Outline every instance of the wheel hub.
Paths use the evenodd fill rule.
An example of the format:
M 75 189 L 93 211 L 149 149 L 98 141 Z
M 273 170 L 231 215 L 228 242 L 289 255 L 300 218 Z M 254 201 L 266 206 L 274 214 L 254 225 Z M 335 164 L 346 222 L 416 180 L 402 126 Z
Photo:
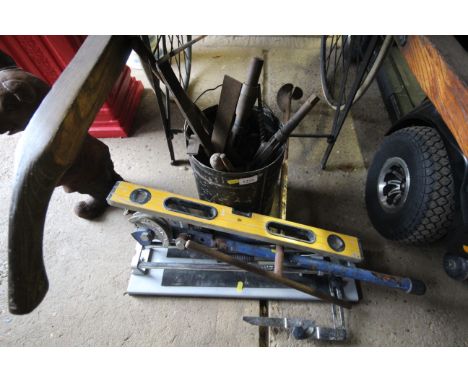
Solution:
M 385 162 L 379 174 L 377 186 L 378 188 L 378 199 L 383 209 L 388 212 L 397 212 L 404 204 L 407 198 L 410 186 L 410 176 L 408 167 L 405 161 L 398 157 L 392 157 Z

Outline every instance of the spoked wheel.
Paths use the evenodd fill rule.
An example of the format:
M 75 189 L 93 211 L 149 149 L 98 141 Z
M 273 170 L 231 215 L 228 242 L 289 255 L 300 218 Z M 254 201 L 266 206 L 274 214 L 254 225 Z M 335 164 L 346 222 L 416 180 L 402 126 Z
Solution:
M 320 68 L 321 80 L 324 97 L 328 104 L 335 110 L 339 104 L 342 109 L 351 95 L 352 86 L 356 78 L 358 72 L 362 65 L 362 58 L 369 44 L 370 36 L 322 36 L 320 58 Z M 386 36 L 377 44 L 372 53 L 372 58 L 366 66 L 364 75 L 354 96 L 353 103 L 357 101 L 365 92 L 374 78 L 383 60 L 392 40 L 392 36 Z M 342 86 L 344 87 L 343 98 L 340 103 L 340 91 Z
M 192 40 L 191 35 L 155 35 L 150 39 L 152 51 L 156 59 L 159 59 L 168 53 L 191 41 Z M 184 90 L 188 89 L 189 82 L 190 78 L 192 57 L 192 48 L 190 46 L 170 59 L 172 67 Z
M 325 136 L 328 144 L 321 162 L 321 168 L 325 170 L 327 162 L 347 116 L 352 106 L 363 95 L 374 78 L 390 46 L 392 39 L 391 35 L 384 38 L 377 36 L 323 36 L 321 41 L 320 64 L 321 81 L 324 97 L 327 103 L 335 110 L 331 134 Z

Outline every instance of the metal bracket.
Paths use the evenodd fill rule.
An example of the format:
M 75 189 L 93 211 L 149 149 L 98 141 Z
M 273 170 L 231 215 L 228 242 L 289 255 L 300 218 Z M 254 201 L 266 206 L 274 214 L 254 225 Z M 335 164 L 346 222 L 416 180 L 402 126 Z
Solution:
M 274 327 L 288 329 L 296 340 L 313 339 L 323 341 L 345 341 L 347 338 L 347 333 L 344 316 L 344 309 L 340 306 L 332 304 L 332 311 L 333 327 L 317 326 L 313 320 L 296 318 L 286 318 L 256 317 L 244 316 L 243 320 L 253 325 L 268 327 Z M 331 295 L 342 300 L 343 297 L 343 289 L 339 278 L 332 278 L 329 283 Z
M 323 341 L 344 341 L 347 337 L 347 333 L 345 328 L 334 328 L 317 326 L 313 320 L 293 318 L 282 318 L 260 317 L 243 316 L 243 320 L 253 325 L 268 327 L 275 327 L 289 330 L 292 336 L 297 340 L 313 339 Z
M 137 245 L 137 249 L 139 246 L 140 250 L 140 251 L 137 250 L 131 261 L 131 266 L 132 274 L 137 275 L 143 275 L 147 274 L 148 270 L 147 268 L 140 267 L 140 264 L 149 262 L 150 258 L 151 250 Z

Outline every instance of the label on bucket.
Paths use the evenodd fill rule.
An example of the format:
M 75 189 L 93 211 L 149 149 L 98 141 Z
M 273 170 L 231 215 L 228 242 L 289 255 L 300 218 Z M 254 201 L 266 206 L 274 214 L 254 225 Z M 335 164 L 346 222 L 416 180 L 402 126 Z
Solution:
M 228 180 L 227 183 L 231 185 L 235 184 L 244 185 L 253 183 L 257 182 L 258 178 L 258 175 L 253 175 L 255 176 L 247 177 L 248 178 L 234 179 Z

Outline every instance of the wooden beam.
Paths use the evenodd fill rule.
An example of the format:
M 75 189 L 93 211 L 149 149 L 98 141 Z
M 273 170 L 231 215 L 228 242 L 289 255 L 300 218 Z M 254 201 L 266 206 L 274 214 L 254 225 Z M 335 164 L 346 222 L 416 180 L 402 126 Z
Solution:
M 56 82 L 32 118 L 27 127 L 16 153 L 17 162 L 13 193 L 10 207 L 8 252 L 9 266 L 8 278 L 9 290 L 9 309 L 12 314 L 27 314 L 37 307 L 44 297 L 48 289 L 48 281 L 43 261 L 42 244 L 43 231 L 48 204 L 54 189 L 63 174 L 73 163 L 87 134 L 88 129 L 122 70 L 131 50 L 131 38 L 122 36 L 93 36 L 88 38 Z
M 435 106 L 457 141 L 464 154 L 468 157 L 468 54 L 453 36 L 409 36 L 405 45 L 400 48 L 410 68 L 424 91 Z

